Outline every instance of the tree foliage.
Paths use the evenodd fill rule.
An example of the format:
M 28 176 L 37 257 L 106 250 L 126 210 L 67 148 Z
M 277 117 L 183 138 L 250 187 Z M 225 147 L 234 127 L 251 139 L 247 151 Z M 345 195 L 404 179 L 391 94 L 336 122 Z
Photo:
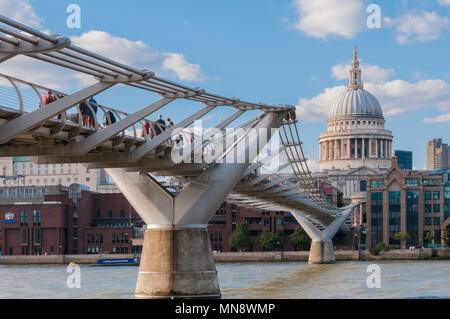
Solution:
M 230 237 L 229 241 L 229 245 L 233 248 L 237 249 L 240 251 L 247 251 L 251 249 L 252 243 L 251 239 L 250 239 L 246 223 L 242 223 L 237 225 L 236 230 Z
M 262 248 L 265 250 L 273 251 L 278 249 L 282 246 L 283 242 L 283 238 L 277 234 L 267 231 L 263 231 L 265 232 L 262 232 L 259 238 L 259 242 Z
M 408 241 L 411 237 L 409 233 L 405 232 L 398 232 L 393 235 L 393 239 L 399 241 Z
M 309 250 L 311 245 L 311 240 L 305 231 L 301 227 L 297 227 L 291 235 L 290 238 L 291 243 L 295 250 L 299 249 L 302 250 Z

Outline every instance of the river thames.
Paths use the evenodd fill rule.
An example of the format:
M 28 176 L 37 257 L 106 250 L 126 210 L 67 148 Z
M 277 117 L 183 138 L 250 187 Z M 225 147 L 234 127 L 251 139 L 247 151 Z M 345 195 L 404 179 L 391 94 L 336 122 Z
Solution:
M 331 265 L 312 265 L 302 262 L 233 263 L 218 263 L 217 268 L 220 287 L 224 298 L 276 298 L 293 298 L 297 299 L 312 298 L 450 298 L 450 261 L 434 261 L 385 261 L 375 263 L 381 267 L 381 287 L 369 289 L 367 285 L 367 266 L 374 262 L 341 262 Z M 133 298 L 138 270 L 138 266 L 81 266 L 81 289 L 67 289 L 66 280 L 70 274 L 66 272 L 67 266 L 0 266 L 0 298 L 49 298 L 66 299 L 81 298 L 85 299 L 98 298 Z

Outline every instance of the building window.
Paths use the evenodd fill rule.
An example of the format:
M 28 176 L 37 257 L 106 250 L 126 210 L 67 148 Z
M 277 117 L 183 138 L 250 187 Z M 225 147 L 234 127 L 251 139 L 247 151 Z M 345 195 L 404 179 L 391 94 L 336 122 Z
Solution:
M 21 244 L 27 244 L 28 242 L 28 230 L 27 228 L 23 228 L 22 230 L 21 228 Z
M 383 241 L 383 192 L 373 192 L 370 194 L 371 198 L 371 226 L 370 230 L 371 242 L 372 247 L 374 247 Z
M 440 204 L 433 204 L 433 212 L 435 213 L 439 213 L 440 211 Z
M 440 192 L 438 191 L 434 191 L 433 196 L 434 199 L 440 199 Z
M 425 213 L 431 213 L 432 208 L 431 210 L 431 204 L 425 204 L 424 210 L 425 208 Z
M 376 188 L 383 187 L 384 183 L 383 185 L 383 181 L 379 180 L 377 181 L 371 181 L 371 186 L 372 188 Z
M 430 191 L 426 191 L 425 194 L 425 200 L 431 200 L 431 192 Z
M 366 192 L 367 188 L 367 182 L 368 181 L 362 180 L 360 182 L 360 192 Z
M 406 186 L 418 186 L 419 184 L 419 183 L 417 179 L 407 179 L 406 182 Z
M 112 210 L 109 210 L 108 213 L 108 217 L 112 217 Z

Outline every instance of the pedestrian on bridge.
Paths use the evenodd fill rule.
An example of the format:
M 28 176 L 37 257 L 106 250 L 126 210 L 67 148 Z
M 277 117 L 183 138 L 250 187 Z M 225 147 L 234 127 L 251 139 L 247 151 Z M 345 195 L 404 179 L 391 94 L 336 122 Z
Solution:
M 114 114 L 111 110 L 109 110 L 104 114 L 103 123 L 105 127 L 106 127 L 115 123 L 116 123 L 116 118 Z
M 155 127 L 156 135 L 158 135 L 162 133 L 162 132 L 166 130 L 166 123 L 163 119 L 163 116 L 160 114 L 158 117 L 158 119 L 155 124 L 156 124 Z
M 42 96 L 42 104 L 40 105 L 44 106 L 49 104 L 55 101 L 56 99 L 51 91 L 48 91 L 47 93 Z

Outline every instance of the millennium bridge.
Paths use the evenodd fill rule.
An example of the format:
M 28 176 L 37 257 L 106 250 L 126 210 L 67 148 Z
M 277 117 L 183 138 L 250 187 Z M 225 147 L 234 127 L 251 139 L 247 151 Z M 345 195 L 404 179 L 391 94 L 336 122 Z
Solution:
M 209 220 L 225 199 L 250 207 L 267 210 L 290 211 L 312 240 L 309 263 L 335 263 L 332 239 L 339 230 L 348 231 L 346 221 L 357 204 L 341 208 L 334 207 L 323 194 L 312 177 L 303 151 L 294 106 L 253 103 L 218 95 L 199 88 L 191 88 L 155 75 L 151 70 L 140 70 L 113 60 L 72 44 L 68 37 L 47 34 L 0 15 L 0 63 L 21 55 L 81 75 L 92 77 L 92 84 L 76 92 L 68 93 L 17 78 L 12 74 L 3 74 L 0 68 L 0 157 L 23 156 L 31 157 L 37 164 L 80 163 L 91 169 L 104 168 L 147 225 L 135 294 L 136 298 L 221 298 L 216 269 L 206 228 Z M 96 103 L 91 98 L 116 86 L 128 86 L 160 98 L 145 107 L 136 107 L 135 112 L 131 114 Z M 186 117 L 178 123 L 155 134 L 155 127 L 139 132 L 151 115 L 177 100 L 189 100 L 199 106 L 198 111 Z M 200 133 L 190 127 L 218 107 L 225 107 L 233 110 L 230 117 L 223 119 L 217 118 L 215 127 Z M 187 186 L 177 195 L 168 192 L 154 176 L 171 176 Z M 265 155 L 270 141 L 277 133 L 280 147 Z M 252 114 L 252 119 L 231 129 L 231 124 L 244 115 Z M 50 93 L 56 98 L 51 103 L 44 103 L 43 95 Z M 269 166 L 274 156 L 283 160 L 274 168 Z M 84 119 L 87 112 L 93 118 L 88 125 Z M 102 118 L 106 119 L 103 126 L 98 121 Z

